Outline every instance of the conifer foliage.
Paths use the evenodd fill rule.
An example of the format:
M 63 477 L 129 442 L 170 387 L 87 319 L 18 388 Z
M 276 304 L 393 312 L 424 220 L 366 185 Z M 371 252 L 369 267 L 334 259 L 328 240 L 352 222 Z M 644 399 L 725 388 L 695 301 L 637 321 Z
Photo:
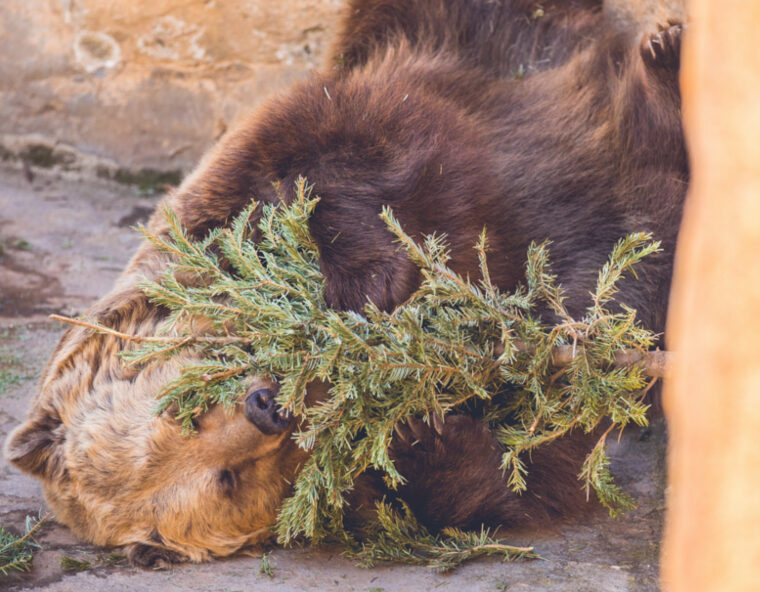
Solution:
M 303 536 L 316 543 L 334 537 L 349 543 L 365 562 L 392 559 L 447 568 L 475 555 L 496 552 L 507 558 L 529 555 L 533 550 L 498 544 L 484 532 L 472 534 L 449 529 L 434 537 L 416 522 L 409 511 L 380 503 L 374 538 L 358 542 L 344 530 L 342 519 L 346 495 L 360 474 L 370 468 L 380 471 L 391 489 L 404 481 L 388 454 L 395 427 L 413 417 L 431 418 L 478 408 L 504 448 L 502 465 L 515 492 L 526 488 L 524 459 L 532 449 L 574 430 L 594 431 L 605 420 L 611 424 L 589 456 L 578 478 L 614 512 L 632 507 L 632 500 L 611 481 L 604 441 L 610 428 L 647 423 L 642 395 L 648 384 L 641 365 L 621 366 L 615 362 L 620 351 L 647 352 L 654 344 L 654 335 L 637 324 L 635 312 L 622 304 L 611 311 L 617 283 L 642 258 L 659 249 L 648 234 L 634 234 L 619 240 L 591 290 L 584 318 L 572 318 L 564 304 L 563 290 L 550 270 L 549 243 L 529 247 L 524 284 L 511 293 L 502 293 L 491 283 L 486 260 L 488 245 L 485 230 L 475 246 L 480 260 L 480 279 L 459 276 L 449 268 L 446 236 L 429 236 L 417 243 L 406 234 L 388 208 L 381 213 L 387 227 L 422 273 L 418 290 L 393 312 L 383 312 L 369 301 L 362 313 L 331 310 L 326 304 L 318 250 L 309 232 L 308 220 L 318 201 L 303 178 L 297 182 L 296 198 L 288 205 L 250 205 L 229 227 L 213 230 L 204 240 L 190 240 L 171 211 L 165 213 L 171 229 L 168 236 L 145 235 L 159 248 L 173 256 L 174 262 L 160 280 L 141 285 L 151 299 L 171 311 L 162 335 L 127 352 L 129 361 L 140 364 L 190 348 L 202 362 L 185 367 L 180 377 L 160 392 L 158 412 L 174 412 L 190 432 L 195 418 L 213 404 L 232 406 L 240 402 L 248 375 L 258 374 L 275 378 L 281 386 L 277 401 L 301 422 L 294 436 L 300 446 L 311 452 L 281 510 L 276 530 L 282 544 Z M 307 398 L 307 386 L 315 380 L 330 384 L 329 397 L 312 405 Z M 560 345 L 573 347 L 569 363 L 557 365 L 552 355 Z M 547 325 L 536 311 L 550 311 L 559 324 Z
M 39 546 L 34 537 L 49 518 L 51 514 L 41 515 L 37 517 L 27 516 L 25 522 L 25 531 L 23 535 L 17 536 L 0 525 L 0 576 L 5 576 L 13 571 L 29 571 L 32 567 L 32 555 Z

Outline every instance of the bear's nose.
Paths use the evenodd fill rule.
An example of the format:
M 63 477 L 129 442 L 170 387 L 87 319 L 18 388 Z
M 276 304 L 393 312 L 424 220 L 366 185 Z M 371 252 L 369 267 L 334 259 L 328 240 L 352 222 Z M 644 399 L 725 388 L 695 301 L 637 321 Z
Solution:
M 276 403 L 275 398 L 279 390 L 278 386 L 266 388 L 259 388 L 249 393 L 246 397 L 244 411 L 247 419 L 253 423 L 261 432 L 267 435 L 281 433 L 289 427 L 292 420 L 292 415 L 287 411 L 283 409 Z

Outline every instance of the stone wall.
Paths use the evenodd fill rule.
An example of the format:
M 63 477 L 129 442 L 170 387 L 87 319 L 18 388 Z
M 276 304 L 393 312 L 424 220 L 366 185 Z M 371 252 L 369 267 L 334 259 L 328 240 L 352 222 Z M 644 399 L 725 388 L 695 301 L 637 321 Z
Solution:
M 236 117 L 256 106 L 265 96 L 282 89 L 320 64 L 343 2 L 339 0 L 3 0 L 0 4 L 0 135 L 0 156 L 10 159 L 24 151 L 36 150 L 46 161 L 66 165 L 76 152 L 107 160 L 131 170 L 145 168 L 187 170 Z

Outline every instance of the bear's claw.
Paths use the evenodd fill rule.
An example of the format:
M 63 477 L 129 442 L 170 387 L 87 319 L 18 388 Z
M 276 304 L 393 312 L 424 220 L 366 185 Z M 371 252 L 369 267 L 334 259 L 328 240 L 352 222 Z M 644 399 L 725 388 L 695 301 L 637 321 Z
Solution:
M 684 26 L 680 24 L 672 24 L 662 28 L 656 33 L 644 37 L 642 41 L 640 49 L 643 61 L 649 67 L 654 67 L 672 69 L 678 69 L 680 65 L 681 42 Z
M 126 553 L 127 559 L 130 565 L 144 568 L 165 569 L 175 564 L 187 562 L 188 558 L 177 552 L 161 547 L 151 545 L 139 544 L 133 544 L 126 549 Z

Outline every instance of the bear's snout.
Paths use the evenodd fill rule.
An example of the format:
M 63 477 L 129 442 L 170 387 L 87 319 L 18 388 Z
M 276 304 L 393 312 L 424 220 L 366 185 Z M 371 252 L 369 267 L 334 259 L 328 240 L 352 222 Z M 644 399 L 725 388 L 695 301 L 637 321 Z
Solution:
M 248 420 L 252 422 L 261 432 L 267 435 L 281 433 L 288 429 L 293 419 L 292 414 L 286 410 L 281 408 L 276 402 L 275 398 L 279 390 L 278 385 L 273 387 L 259 388 L 251 392 L 246 396 L 244 412 Z

